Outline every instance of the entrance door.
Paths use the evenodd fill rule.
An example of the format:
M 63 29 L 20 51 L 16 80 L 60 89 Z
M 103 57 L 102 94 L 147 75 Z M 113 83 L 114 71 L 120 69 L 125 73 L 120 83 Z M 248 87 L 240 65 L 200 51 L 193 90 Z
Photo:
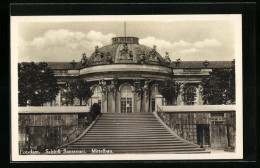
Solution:
M 206 145 L 207 146 L 211 145 L 210 144 L 210 138 L 209 125 L 207 124 L 197 124 L 197 139 L 198 145 L 200 145 L 202 147 Z
M 132 113 L 132 98 L 128 97 L 122 97 L 121 100 L 121 112 L 124 113 Z
M 121 89 L 121 113 L 132 113 L 132 90 L 131 86 L 127 85 L 124 85 Z

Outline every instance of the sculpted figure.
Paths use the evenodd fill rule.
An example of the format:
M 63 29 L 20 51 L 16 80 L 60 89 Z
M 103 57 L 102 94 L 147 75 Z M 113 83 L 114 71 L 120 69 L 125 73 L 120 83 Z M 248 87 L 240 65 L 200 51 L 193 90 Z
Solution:
M 99 61 L 103 61 L 102 60 L 104 56 L 103 53 L 99 51 L 99 47 L 97 45 L 95 48 L 94 58 L 93 62 Z
M 106 61 L 110 62 L 108 63 L 113 63 L 112 57 L 110 53 L 108 51 L 105 58 L 106 58 Z
M 149 52 L 149 56 L 150 56 L 149 60 L 159 62 L 160 61 L 157 55 L 156 47 L 154 44 L 152 51 Z
M 133 54 L 131 50 L 129 53 L 129 59 L 133 59 Z
M 145 63 L 145 52 L 143 50 L 143 52 L 140 56 L 140 61 L 141 63 Z
M 82 65 L 85 67 L 87 66 L 87 59 L 85 51 L 82 55 L 81 64 Z
M 119 51 L 120 55 L 122 58 L 123 59 L 129 59 L 128 51 L 128 47 L 126 42 L 124 45 L 123 43 L 123 46 L 122 50 Z
M 166 52 L 165 60 L 165 64 L 168 66 L 171 62 L 171 59 L 169 58 L 169 54 L 170 53 Z
M 126 42 L 123 46 L 122 52 L 125 53 L 129 52 L 128 51 L 128 47 Z

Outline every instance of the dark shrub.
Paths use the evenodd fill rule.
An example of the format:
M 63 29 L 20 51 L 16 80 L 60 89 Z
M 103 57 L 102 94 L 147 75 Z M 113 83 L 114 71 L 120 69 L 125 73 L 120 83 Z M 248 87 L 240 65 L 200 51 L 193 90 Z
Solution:
M 96 103 L 95 103 L 91 106 L 90 113 L 90 114 L 93 120 L 99 115 L 101 114 L 101 110 L 100 106 Z

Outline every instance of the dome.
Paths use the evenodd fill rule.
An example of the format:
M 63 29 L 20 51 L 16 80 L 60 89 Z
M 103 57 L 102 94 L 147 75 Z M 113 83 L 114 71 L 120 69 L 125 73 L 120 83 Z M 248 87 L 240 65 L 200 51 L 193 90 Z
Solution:
M 148 64 L 163 65 L 167 65 L 168 62 L 170 62 L 168 56 L 165 60 L 156 50 L 156 46 L 153 46 L 153 48 L 140 44 L 139 43 L 139 38 L 135 37 L 114 37 L 116 38 L 112 38 L 112 44 L 110 45 L 105 46 L 101 47 L 96 46 L 94 52 L 91 56 L 87 58 L 83 53 L 83 57 L 81 61 L 82 65 L 86 67 L 91 66 L 103 64 L 137 64 Z

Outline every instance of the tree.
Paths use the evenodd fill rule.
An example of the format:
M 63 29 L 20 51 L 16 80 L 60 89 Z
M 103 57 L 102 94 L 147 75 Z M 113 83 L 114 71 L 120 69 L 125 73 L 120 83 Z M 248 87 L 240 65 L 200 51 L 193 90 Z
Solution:
M 179 84 L 172 80 L 167 80 L 159 84 L 159 91 L 164 98 L 166 99 L 168 105 L 169 104 L 173 104 L 172 100 L 177 97 L 180 93 L 180 84 Z
M 43 103 L 55 100 L 59 90 L 56 79 L 54 76 L 53 72 L 49 67 L 48 69 L 48 64 L 44 62 L 40 62 L 38 65 L 33 62 L 29 63 L 26 63 L 18 64 L 18 102 L 20 106 L 25 106 L 29 104 L 29 105 L 34 106 L 39 106 L 43 105 Z
M 235 102 L 235 67 L 233 66 L 229 69 L 213 69 L 209 76 L 202 79 L 202 84 L 201 82 L 202 88 L 202 95 L 204 103 L 205 104 L 234 104 Z
M 93 94 L 92 89 L 91 91 L 89 83 L 83 80 L 76 80 L 78 81 L 68 82 L 65 85 L 65 94 L 64 94 L 66 101 L 67 105 L 71 104 L 72 106 L 74 103 L 74 99 L 77 98 L 80 100 L 80 105 L 82 105 L 82 100 L 87 101 Z

